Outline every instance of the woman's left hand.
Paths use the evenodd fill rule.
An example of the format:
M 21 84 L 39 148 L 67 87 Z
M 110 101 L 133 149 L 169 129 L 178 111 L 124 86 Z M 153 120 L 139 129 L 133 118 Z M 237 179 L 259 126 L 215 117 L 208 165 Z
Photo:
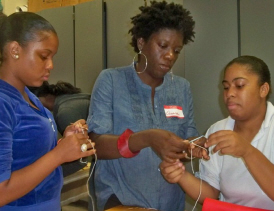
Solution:
M 170 163 L 164 160 L 163 160 L 159 167 L 162 174 L 165 179 L 170 183 L 175 183 L 179 182 L 182 177 L 184 174 L 185 170 L 185 166 L 178 160 L 176 162 Z
M 87 135 L 88 127 L 88 125 L 87 125 L 85 120 L 83 119 L 81 119 L 72 124 L 66 127 L 65 131 L 64 132 L 63 137 L 66 137 L 70 135 L 78 133 L 82 133 L 86 135 Z
M 209 136 L 207 141 L 205 144 L 206 147 L 217 145 L 213 148 L 212 153 L 217 153 L 215 152 L 220 151 L 220 153 L 225 154 L 231 155 L 237 157 L 244 157 L 248 152 L 249 154 L 249 149 L 252 150 L 252 145 L 246 140 L 242 137 L 236 132 L 229 130 L 221 130 L 214 133 Z

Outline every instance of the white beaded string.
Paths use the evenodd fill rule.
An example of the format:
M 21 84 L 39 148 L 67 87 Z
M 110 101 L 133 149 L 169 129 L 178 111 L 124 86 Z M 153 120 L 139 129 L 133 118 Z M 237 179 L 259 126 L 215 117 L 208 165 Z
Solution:
M 201 172 L 200 175 L 200 189 L 199 194 L 197 200 L 196 200 L 194 205 L 192 211 L 194 211 L 195 207 L 196 207 L 199 200 L 201 196 L 202 190 L 202 183 Z M 190 142 L 191 143 L 196 146 L 201 148 L 207 151 L 207 149 L 194 143 L 192 143 L 196 140 L 200 139 L 200 138 L 205 136 L 201 136 L 195 139 Z M 193 174 L 195 174 L 193 166 L 193 162 L 192 149 L 191 150 L 191 166 Z M 204 158 L 202 157 L 203 158 L 199 160 L 199 170 L 200 168 L 201 160 Z
M 91 199 L 92 207 L 93 207 L 93 211 L 95 211 L 95 205 L 94 200 L 91 194 L 90 195 L 89 185 L 89 181 L 91 177 L 91 176 L 93 173 L 97 160 L 97 155 L 95 152 L 94 157 L 95 155 L 95 159 L 91 172 L 90 170 L 90 174 L 89 176 L 86 184 L 88 195 Z M 91 145 L 93 149 L 94 151 L 95 149 L 93 145 Z M 90 139 L 87 140 L 92 144 Z
M 95 211 L 95 205 L 94 200 L 91 194 L 90 195 L 89 185 L 89 181 L 91 177 L 91 176 L 93 173 L 95 166 L 97 162 L 97 155 L 95 152 L 94 157 L 95 155 L 95 160 L 91 171 L 90 172 L 89 176 L 86 183 L 87 193 L 88 191 L 88 196 L 90 197 L 93 209 L 93 211 Z M 93 149 L 94 150 L 95 150 L 94 145 L 93 147 L 92 143 L 90 139 L 87 139 L 91 145 Z M 88 163 L 88 161 L 83 162 L 81 157 L 80 162 L 86 164 Z M 84 133 L 84 128 L 81 128 L 83 135 Z
M 87 162 L 89 161 L 85 161 L 81 160 L 84 158 L 81 158 L 80 161 L 80 163 L 85 164 L 89 163 Z M 82 132 L 83 135 L 84 133 L 84 128 L 81 128 Z M 89 142 L 89 139 L 88 140 Z M 92 146 L 92 145 L 91 144 L 91 146 Z
M 190 140 L 189 143 L 192 143 L 195 142 L 196 140 L 199 140 L 200 138 L 204 137 L 204 135 L 202 135 L 194 139 Z M 204 148 L 200 146 L 199 147 Z M 198 146 L 198 145 L 197 145 Z

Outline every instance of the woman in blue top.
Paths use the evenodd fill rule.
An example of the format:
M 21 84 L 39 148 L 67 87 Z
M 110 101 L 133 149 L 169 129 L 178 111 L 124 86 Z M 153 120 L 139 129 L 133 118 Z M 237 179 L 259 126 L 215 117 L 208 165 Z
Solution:
M 97 206 L 99 211 L 121 204 L 157 209 L 167 211 L 184 210 L 184 194 L 177 184 L 170 184 L 164 180 L 158 169 L 161 159 L 170 160 L 182 159 L 186 155 L 181 152 L 189 147 L 189 142 L 184 139 L 198 135 L 194 121 L 192 97 L 189 83 L 186 79 L 173 75 L 171 69 L 178 57 L 184 45 L 194 40 L 194 22 L 188 11 L 178 4 L 152 1 L 150 6 L 140 7 L 141 13 L 132 18 L 133 27 L 128 31 L 133 35 L 131 44 L 138 56 L 137 61 L 128 66 L 104 70 L 100 74 L 93 89 L 88 120 L 90 138 L 95 141 L 99 159 L 96 166 L 94 183 Z
M 31 93 L 26 86 L 41 86 L 43 82 L 47 80 L 53 67 L 53 57 L 56 53 L 58 48 L 58 40 L 57 35 L 53 27 L 43 18 L 36 14 L 27 12 L 15 13 L 1 20 L 0 35 L 0 124 L 0 211 L 46 211 L 50 210 L 55 211 L 60 210 L 60 195 L 62 184 L 62 175 L 60 164 L 71 161 L 94 154 L 93 146 L 86 133 L 81 132 L 88 128 L 84 120 L 80 120 L 66 129 L 63 140 L 57 145 L 57 130 L 52 114 L 41 103 L 36 96 Z

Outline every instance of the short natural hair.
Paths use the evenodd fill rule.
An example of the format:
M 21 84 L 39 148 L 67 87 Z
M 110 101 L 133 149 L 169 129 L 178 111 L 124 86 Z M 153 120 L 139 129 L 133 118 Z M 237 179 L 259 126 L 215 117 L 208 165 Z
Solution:
M 163 29 L 173 29 L 178 31 L 182 33 L 183 37 L 183 44 L 187 44 L 194 39 L 195 35 L 194 29 L 195 23 L 193 19 L 188 10 L 183 8 L 181 4 L 168 3 L 164 1 L 161 2 L 151 1 L 151 6 L 143 6 L 139 7 L 141 13 L 131 18 L 133 26 L 129 31 L 132 36 L 132 40 L 130 44 L 134 47 L 134 51 L 137 52 L 139 51 L 137 44 L 137 38 L 143 38 L 146 42 L 153 33 L 157 32 Z

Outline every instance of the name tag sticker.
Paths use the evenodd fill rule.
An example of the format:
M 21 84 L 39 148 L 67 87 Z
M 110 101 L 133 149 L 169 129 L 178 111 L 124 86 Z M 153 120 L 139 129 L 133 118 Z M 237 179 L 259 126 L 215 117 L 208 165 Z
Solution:
M 184 118 L 183 110 L 181 106 L 169 105 L 171 106 L 164 105 L 164 107 L 165 113 L 167 118 L 175 117 L 180 118 Z

